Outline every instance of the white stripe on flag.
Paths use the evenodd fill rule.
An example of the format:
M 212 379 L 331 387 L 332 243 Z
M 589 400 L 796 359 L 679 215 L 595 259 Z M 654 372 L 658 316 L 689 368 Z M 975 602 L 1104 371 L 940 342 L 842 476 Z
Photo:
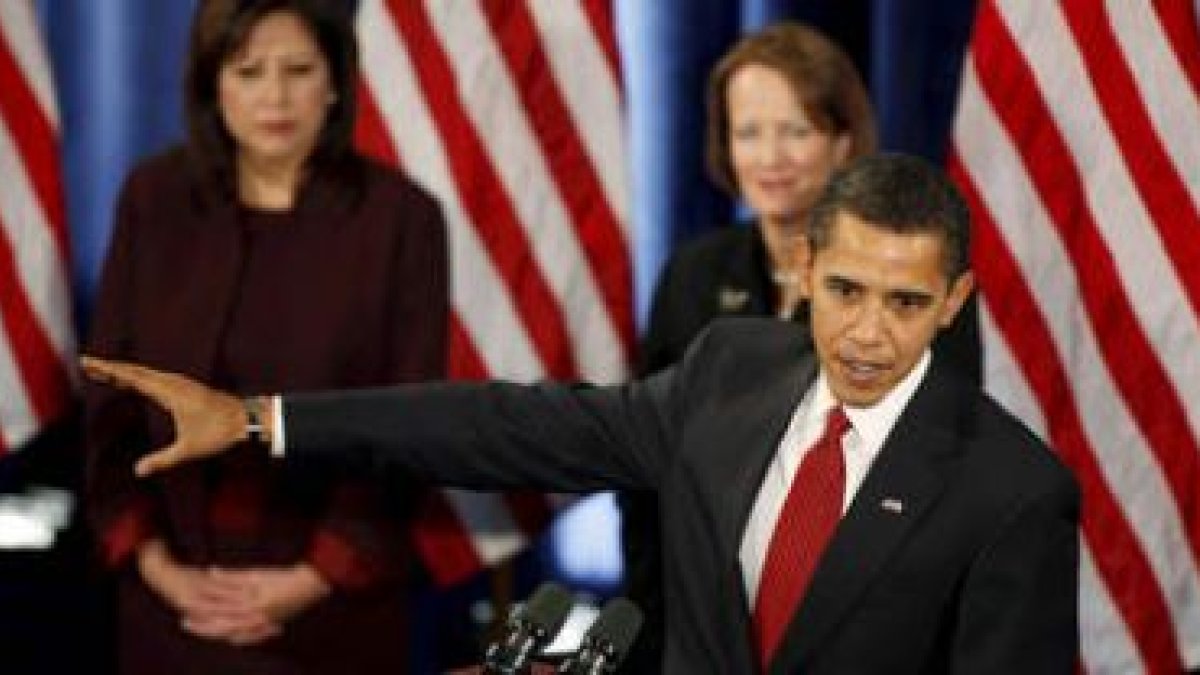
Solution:
M 1094 675 L 1143 673 L 1146 669 L 1121 617 L 1114 606 L 1107 588 L 1097 572 L 1091 551 L 1084 545 L 1085 541 L 1081 538 L 1080 582 L 1081 590 L 1079 605 L 1080 639 L 1083 664 L 1086 671 Z
M 40 427 L 40 421 L 31 406 L 7 338 L 8 328 L 0 314 L 0 394 L 0 441 L 0 455 L 5 448 L 16 449 L 32 438 Z

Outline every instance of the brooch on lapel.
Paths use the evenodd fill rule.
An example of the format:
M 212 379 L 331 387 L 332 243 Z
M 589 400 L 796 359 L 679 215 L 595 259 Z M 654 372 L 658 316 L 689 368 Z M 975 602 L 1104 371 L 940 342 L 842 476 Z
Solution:
M 746 305 L 749 299 L 750 295 L 749 291 L 743 289 L 726 287 L 721 287 L 718 292 L 718 304 L 721 312 L 736 312 L 742 310 Z

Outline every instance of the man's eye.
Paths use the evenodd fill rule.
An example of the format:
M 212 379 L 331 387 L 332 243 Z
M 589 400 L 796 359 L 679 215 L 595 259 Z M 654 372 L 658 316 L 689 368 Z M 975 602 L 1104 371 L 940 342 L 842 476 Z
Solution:
M 826 288 L 833 294 L 842 298 L 851 298 L 857 295 L 860 290 L 857 286 L 837 280 L 832 280 L 826 283 Z
M 920 295 L 903 295 L 894 296 L 892 300 L 892 304 L 897 311 L 904 313 L 909 313 L 921 310 L 930 305 L 930 298 Z

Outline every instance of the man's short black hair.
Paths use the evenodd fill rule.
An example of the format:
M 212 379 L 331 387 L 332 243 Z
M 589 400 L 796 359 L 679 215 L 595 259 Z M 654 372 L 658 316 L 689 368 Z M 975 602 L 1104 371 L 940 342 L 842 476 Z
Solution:
M 945 244 L 943 268 L 951 282 L 969 269 L 970 217 L 968 206 L 958 190 L 942 170 L 926 160 L 914 156 L 892 153 L 879 153 L 855 159 L 836 173 L 812 209 L 808 223 L 808 235 L 811 249 L 814 254 L 830 245 L 834 223 L 839 214 L 848 213 L 870 225 L 901 234 L 932 234 L 941 236 Z

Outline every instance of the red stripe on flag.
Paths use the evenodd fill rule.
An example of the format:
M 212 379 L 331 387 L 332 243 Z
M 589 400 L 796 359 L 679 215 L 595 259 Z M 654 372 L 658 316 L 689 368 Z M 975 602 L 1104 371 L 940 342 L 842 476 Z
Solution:
M 418 527 L 413 528 L 413 542 L 416 549 L 427 563 L 426 567 L 437 584 L 446 586 L 461 582 L 484 567 L 469 537 L 464 535 L 465 528 L 443 494 L 430 492 L 417 511 Z
M 614 82 L 622 82 L 622 73 L 620 57 L 618 52 L 614 18 L 612 12 L 611 0 L 583 0 L 583 8 L 594 33 L 612 72 Z
M 1052 445 L 1072 469 L 1081 486 L 1083 507 L 1081 527 L 1098 569 L 1143 658 L 1152 673 L 1179 673 L 1182 668 L 1182 656 L 1170 627 L 1172 622 L 1167 604 L 1148 561 L 1106 481 L 1084 429 L 1077 404 L 1068 384 L 1071 380 L 1063 366 L 1044 317 L 1003 236 L 956 154 L 949 158 L 949 169 L 971 206 L 974 224 L 973 265 L 982 283 L 981 293 L 988 302 L 987 306 L 1046 417 Z
M 399 166 L 399 157 L 375 100 L 370 91 L 365 80 L 359 78 L 356 89 L 357 103 L 358 110 L 354 130 L 354 143 L 357 149 L 364 154 L 390 166 Z
M 1172 261 L 1194 312 L 1200 311 L 1200 255 L 1200 215 L 1192 208 L 1190 192 L 1166 152 L 1139 94 L 1135 80 L 1112 29 L 1110 18 L 1102 5 L 1098 6 L 1090 0 L 1065 0 L 1064 14 L 1078 45 L 1104 113 L 1132 178 L 1163 241 L 1164 250 Z
M 979 10 L 979 27 L 974 48 L 981 70 L 987 68 L 987 76 L 980 84 L 1012 138 L 1021 140 L 1015 146 L 1071 258 L 1081 287 L 1081 296 L 1107 368 L 1161 468 L 1185 523 L 1193 556 L 1200 554 L 1200 507 L 1194 493 L 1200 481 L 1200 451 L 1182 403 L 1141 326 L 1118 277 L 1112 253 L 1103 240 L 1091 212 L 1084 205 L 1085 186 L 1066 143 L 1051 121 L 1052 117 L 1036 87 L 1033 75 L 992 3 L 985 3 Z
M 443 142 L 463 204 L 501 277 L 505 282 L 547 374 L 553 378 L 570 379 L 578 377 L 578 370 L 561 308 L 536 263 L 525 231 L 516 215 L 513 205 L 492 165 L 456 91 L 454 73 L 430 25 L 422 3 L 403 0 L 388 0 L 389 13 L 409 52 L 413 54 L 413 65 Z
M 69 380 L 57 355 L 26 295 L 17 271 L 15 254 L 9 239 L 4 233 L 13 231 L 0 219 L 0 317 L 31 406 L 39 421 L 43 423 L 50 421 L 65 411 L 71 389 Z
M 489 374 L 487 367 L 466 331 L 462 320 L 456 310 L 452 315 L 449 330 L 450 378 L 456 380 L 488 380 Z
M 574 121 L 559 91 L 534 23 L 524 2 L 489 2 L 481 3 L 485 16 L 507 65 L 525 111 L 566 206 L 610 317 L 623 346 L 626 361 L 631 361 L 634 340 L 632 274 L 627 243 L 580 137 Z
M 515 491 L 504 494 L 504 499 L 519 530 L 531 539 L 542 533 L 552 519 L 553 511 L 550 507 L 544 494 L 530 491 Z
M 1185 0 L 1153 0 L 1153 6 L 1175 54 L 1181 65 L 1194 96 L 1200 97 L 1200 21 L 1196 14 L 1196 8 L 1192 3 Z
M 0 33 L 0 97 L 0 113 L 21 158 L 48 223 L 56 246 L 59 259 L 65 265 L 71 258 L 65 222 L 64 202 L 60 177 L 56 132 L 41 107 L 23 75 L 1 31 Z

